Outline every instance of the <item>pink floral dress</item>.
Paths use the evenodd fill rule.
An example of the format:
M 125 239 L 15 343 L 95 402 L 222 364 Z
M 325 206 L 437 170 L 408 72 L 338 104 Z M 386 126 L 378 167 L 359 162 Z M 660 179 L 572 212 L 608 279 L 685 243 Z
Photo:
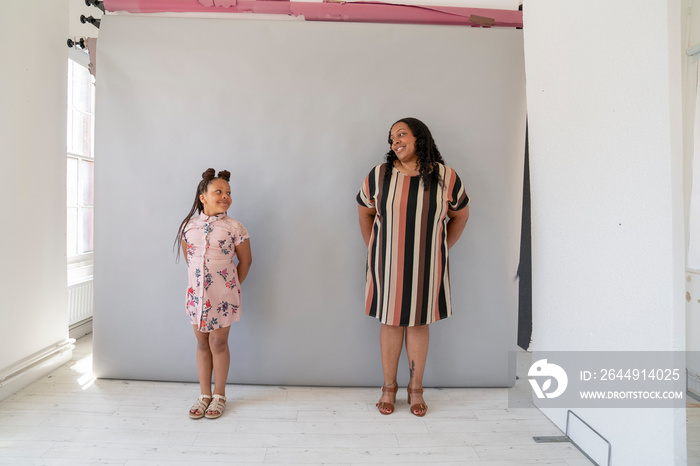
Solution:
M 236 265 L 234 261 L 236 246 L 249 239 L 248 232 L 241 223 L 229 217 L 224 213 L 209 217 L 202 213 L 189 221 L 183 232 L 183 239 L 187 244 L 188 283 L 186 309 L 192 324 L 197 325 L 200 332 L 208 332 L 229 326 L 240 319 L 241 298 Z

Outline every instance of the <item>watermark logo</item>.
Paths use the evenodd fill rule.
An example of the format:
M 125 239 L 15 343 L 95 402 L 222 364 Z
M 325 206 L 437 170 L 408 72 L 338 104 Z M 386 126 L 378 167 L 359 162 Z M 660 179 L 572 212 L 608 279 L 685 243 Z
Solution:
M 700 361 L 700 352 L 664 351 L 532 351 L 530 363 L 523 368 L 517 367 L 520 379 L 509 393 L 509 407 L 519 407 L 532 403 L 541 408 L 666 408 L 677 409 L 686 407 L 686 361 Z M 520 356 L 517 352 L 513 352 L 513 360 Z M 522 398 L 527 392 L 527 399 Z
M 546 398 L 555 398 L 561 395 L 565 391 L 568 384 L 568 378 L 566 372 L 560 366 L 547 362 L 547 359 L 540 359 L 532 364 L 528 372 L 529 381 L 537 397 L 541 399 Z M 556 389 L 550 392 L 549 391 L 552 387 L 552 379 L 556 380 Z M 541 386 L 540 385 L 537 378 L 545 378 Z

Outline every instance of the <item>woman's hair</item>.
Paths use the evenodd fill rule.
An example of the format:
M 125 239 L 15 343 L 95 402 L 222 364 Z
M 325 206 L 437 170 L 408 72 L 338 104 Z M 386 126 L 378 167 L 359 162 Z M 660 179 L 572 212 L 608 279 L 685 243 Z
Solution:
M 176 250 L 176 258 L 179 260 L 181 248 L 181 242 L 185 227 L 194 215 L 203 212 L 203 205 L 200 199 L 200 195 L 206 193 L 210 183 L 216 179 L 222 179 L 229 183 L 230 177 L 230 172 L 226 170 L 219 171 L 217 175 L 213 168 L 209 168 L 204 172 L 202 174 L 202 179 L 198 184 L 193 205 L 189 213 L 181 223 L 174 243 L 174 247 Z
M 444 181 L 440 178 L 439 171 L 435 169 L 435 163 L 445 163 L 435 143 L 428 127 L 421 121 L 412 117 L 407 117 L 399 120 L 392 125 L 392 127 L 398 123 L 403 122 L 408 126 L 416 139 L 415 146 L 415 151 L 418 158 L 418 162 L 419 172 L 424 188 L 429 187 L 432 181 L 437 181 L 441 186 Z M 386 162 L 385 179 L 391 178 L 392 169 L 397 156 L 391 148 L 392 142 L 391 128 L 387 139 L 390 146 L 390 150 L 386 155 Z

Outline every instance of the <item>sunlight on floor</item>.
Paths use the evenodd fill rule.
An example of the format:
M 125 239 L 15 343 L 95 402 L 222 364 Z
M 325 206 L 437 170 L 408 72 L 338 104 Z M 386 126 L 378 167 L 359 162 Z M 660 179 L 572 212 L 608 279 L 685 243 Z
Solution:
M 77 373 L 81 375 L 77 380 L 83 391 L 93 385 L 96 379 L 95 378 L 92 371 L 92 354 L 76 362 L 70 369 Z

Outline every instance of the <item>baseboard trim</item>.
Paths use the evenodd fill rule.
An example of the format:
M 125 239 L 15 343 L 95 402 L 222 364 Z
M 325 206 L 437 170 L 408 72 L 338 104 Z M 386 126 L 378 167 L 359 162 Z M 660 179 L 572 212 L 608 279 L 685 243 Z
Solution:
M 4 399 L 71 360 L 75 339 L 69 338 L 63 341 L 46 348 L 20 361 L 5 369 L 0 375 L 0 400 Z
M 70 326 L 69 329 L 69 337 L 76 340 L 92 332 L 93 330 L 93 319 L 94 318 L 90 317 Z

